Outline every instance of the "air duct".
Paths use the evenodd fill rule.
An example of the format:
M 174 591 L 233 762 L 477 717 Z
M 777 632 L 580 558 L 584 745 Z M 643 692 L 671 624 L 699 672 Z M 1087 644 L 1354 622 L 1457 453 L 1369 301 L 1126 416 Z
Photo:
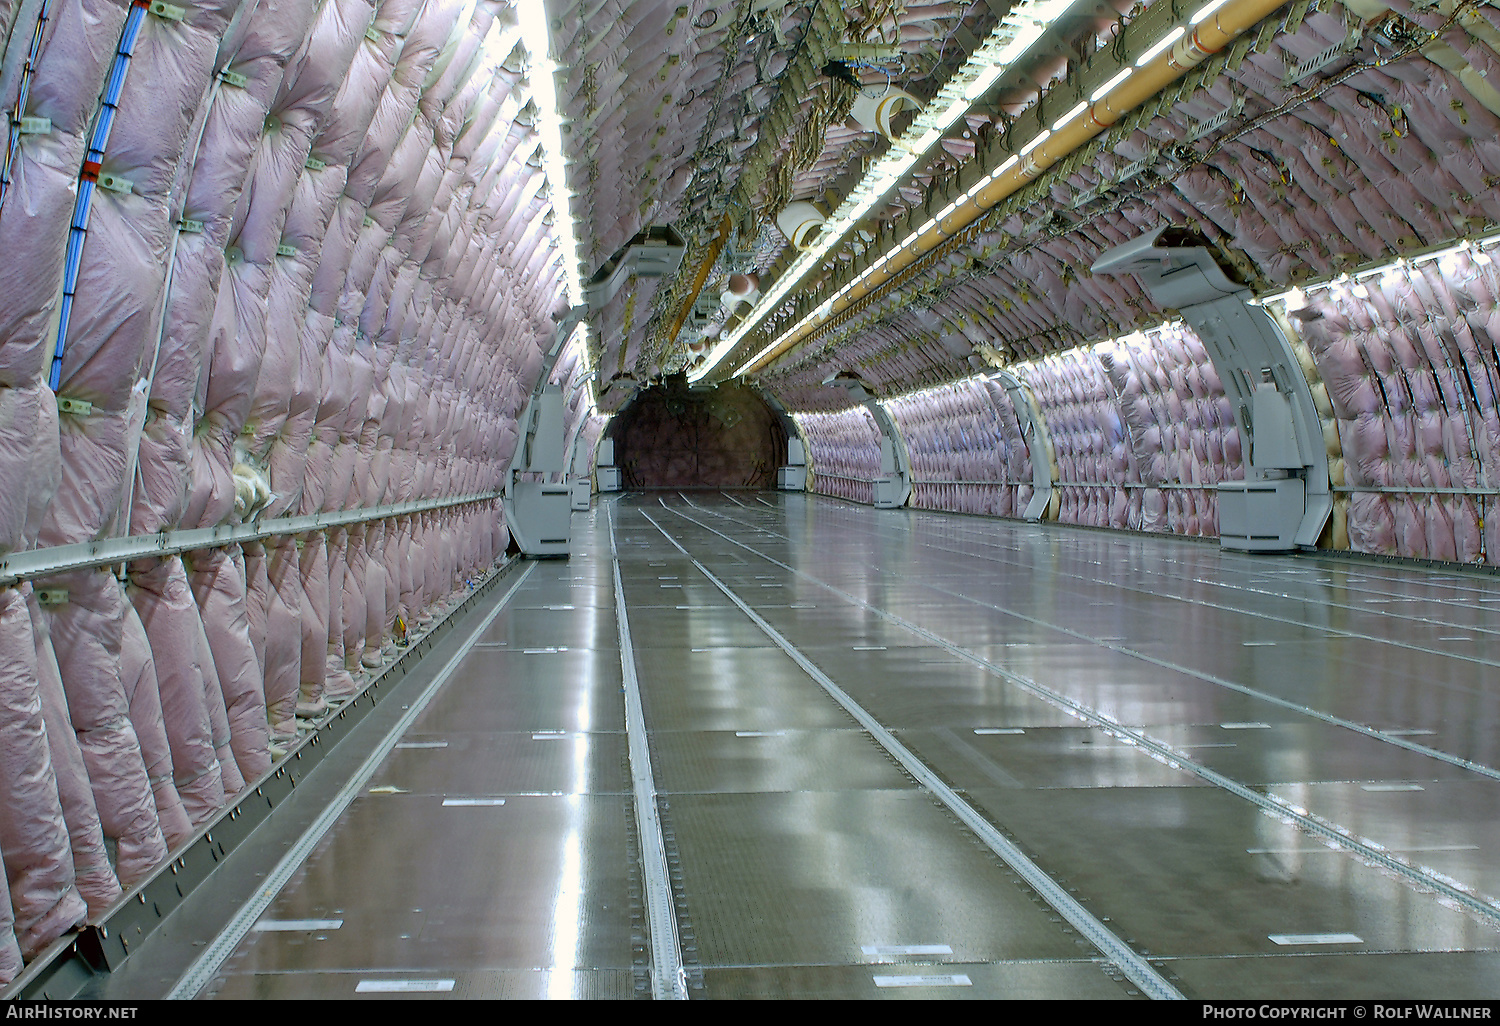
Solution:
M 850 111 L 851 117 L 862 127 L 870 131 L 877 131 L 888 139 L 894 140 L 895 136 L 891 124 L 892 118 L 904 110 L 920 110 L 922 105 L 914 96 L 898 88 L 887 86 L 873 86 L 861 90 Z
M 798 250 L 808 250 L 826 221 L 826 216 L 811 203 L 803 201 L 795 201 L 788 204 L 776 217 L 777 227 L 791 244 Z
M 741 308 L 752 306 L 760 296 L 758 276 L 753 274 L 734 274 L 729 277 L 727 289 L 720 296 L 722 306 L 726 314 L 732 315 L 741 312 Z

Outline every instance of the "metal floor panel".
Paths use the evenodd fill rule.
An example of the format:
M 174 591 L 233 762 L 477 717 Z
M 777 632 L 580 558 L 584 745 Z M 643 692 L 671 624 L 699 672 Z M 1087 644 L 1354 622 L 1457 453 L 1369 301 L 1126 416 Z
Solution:
M 1135 947 L 1153 957 L 1256 954 L 1329 949 L 1327 944 L 1283 945 L 1271 937 L 1353 934 L 1359 942 L 1333 945 L 1333 950 L 1422 951 L 1495 946 L 1495 930 L 1420 894 L 1406 884 L 1342 854 L 1302 851 L 1325 846 L 1214 788 L 1097 788 L 1016 792 L 986 789 L 967 792 L 990 814 L 1003 820 L 1019 841 L 1071 887 L 1088 896 Z
M 1029 695 L 1014 692 L 1000 693 L 999 689 L 981 690 L 958 684 L 924 681 L 918 677 L 907 679 L 905 683 L 884 680 L 857 687 L 864 705 L 892 730 L 934 726 L 992 728 L 1071 725 L 1078 721 L 1063 711 Z
M 973 728 L 940 727 L 934 730 L 903 731 L 900 738 L 955 787 L 965 790 L 998 786 L 1024 789 L 1212 786 L 1207 782 L 1149 758 L 1141 758 L 1139 752 L 1092 727 L 1028 727 L 1009 733 L 976 732 Z
M 635 649 L 644 659 L 653 660 L 659 658 L 665 668 L 676 662 L 684 650 L 715 648 L 745 649 L 772 646 L 763 634 L 742 617 L 732 619 L 726 614 L 735 612 L 732 606 L 701 604 L 684 608 L 687 603 L 670 607 L 650 608 L 632 607 L 631 617 L 635 635 Z M 664 650 L 658 655 L 652 650 Z
M 1170 963 L 1174 972 L 1197 992 L 1214 994 L 1226 1000 L 1255 1000 L 1271 995 L 1293 1001 L 1326 1000 L 1329 994 L 1354 994 L 1369 998 L 1393 998 L 1419 1000 L 1494 1000 L 1500 972 L 1500 951 L 1443 951 L 1351 954 L 1300 953 L 1224 959 L 1174 959 Z
M 619 652 L 555 647 L 539 638 L 537 646 L 500 649 L 476 647 L 469 659 L 454 675 L 448 686 L 436 696 L 412 728 L 421 733 L 439 733 L 451 730 L 514 731 L 518 730 L 615 731 L 623 730 L 623 714 L 618 698 L 621 681 Z
M 899 999 L 929 1001 L 943 999 L 968 1000 L 1106 1000 L 1139 997 L 1124 981 L 1110 975 L 1106 966 L 1087 961 L 1015 962 L 921 966 L 807 966 L 712 969 L 704 971 L 704 996 L 716 999 L 831 999 L 854 1000 Z
M 445 976 L 435 972 L 373 971 L 243 974 L 216 981 L 204 996 L 227 1000 L 314 999 L 429 1000 L 436 998 L 460 1000 L 627 999 L 640 996 L 632 972 L 624 970 L 574 970 L 526 969 L 519 970 L 455 971 Z M 360 984 L 388 984 L 392 989 L 359 992 Z
M 680 683 L 668 694 L 649 688 L 642 697 L 648 722 L 655 732 L 686 730 L 719 731 L 725 730 L 746 731 L 817 727 L 850 727 L 854 724 L 847 714 L 807 687 L 800 671 L 787 655 L 772 647 L 740 648 L 714 647 L 687 651 L 636 647 L 643 672 L 665 667 Z
M 574 517 L 572 558 L 540 563 L 261 918 L 309 926 L 249 932 L 204 997 L 640 997 L 652 994 L 652 959 L 676 954 L 691 998 L 1139 998 L 1132 958 L 1189 998 L 1500 997 L 1500 851 L 1500 579 L 1317 557 L 1248 557 L 1201 543 L 912 511 L 883 511 L 776 492 L 743 504 L 707 492 L 615 496 Z M 632 779 L 621 657 L 637 678 L 650 780 Z M 641 852 L 659 844 L 673 932 L 657 932 Z M 1077 913 L 1115 933 L 1129 956 L 1112 963 Z M 618 569 L 632 643 L 622 651 L 614 581 Z
M 722 792 L 797 792 L 839 789 L 865 790 L 913 787 L 913 782 L 888 756 L 870 743 L 868 736 L 856 729 L 828 730 L 780 730 L 667 732 L 653 731 L 654 762 L 659 788 L 672 794 Z
M 1272 788 L 1290 779 L 1300 785 L 1331 781 L 1351 781 L 1374 785 L 1392 781 L 1466 781 L 1483 788 L 1494 788 L 1494 784 L 1473 780 L 1473 774 L 1460 767 L 1440 762 L 1416 752 L 1393 748 L 1381 740 L 1329 725 L 1289 720 L 1286 715 L 1269 717 L 1269 728 L 1227 729 L 1217 724 L 1172 728 L 1156 727 L 1150 733 L 1190 754 L 1197 761 L 1248 785 Z M 1500 789 L 1495 790 L 1495 798 L 1500 801 Z
M 485 633 L 479 644 L 523 648 L 550 647 L 609 651 L 617 647 L 611 608 L 568 601 L 523 605 L 524 596 L 518 592 L 515 603 Z M 575 616 L 558 616 L 570 612 L 580 613 Z
M 501 733 L 458 730 L 441 733 L 407 732 L 402 744 L 412 746 L 394 751 L 379 774 L 379 784 L 414 793 L 449 795 L 468 795 L 624 793 L 619 771 L 625 757 L 625 742 L 621 732 L 595 731 Z
M 617 795 L 510 795 L 503 805 L 447 805 L 442 795 L 394 794 L 358 798 L 261 921 L 343 919 L 341 928 L 315 931 L 256 931 L 224 968 L 228 974 L 398 967 L 420 971 L 553 968 L 631 968 L 632 920 L 623 800 Z
M 1453 879 L 1463 880 L 1482 894 L 1500 894 L 1500 862 L 1494 855 L 1500 848 L 1500 790 L 1491 781 L 1459 780 L 1408 780 L 1397 778 L 1379 781 L 1325 782 L 1273 785 L 1266 790 L 1293 798 L 1317 813 L 1364 836 L 1373 836 L 1408 860 L 1427 866 Z
M 704 968 L 751 966 L 859 964 L 871 959 L 863 949 L 908 945 L 945 945 L 953 951 L 924 960 L 932 964 L 1017 959 L 1071 959 L 1095 954 L 1053 912 L 1014 882 L 1005 867 L 986 849 L 967 838 L 954 818 L 919 790 L 806 791 L 788 794 L 672 795 L 668 804 L 682 866 L 683 911 L 697 935 L 697 964 Z

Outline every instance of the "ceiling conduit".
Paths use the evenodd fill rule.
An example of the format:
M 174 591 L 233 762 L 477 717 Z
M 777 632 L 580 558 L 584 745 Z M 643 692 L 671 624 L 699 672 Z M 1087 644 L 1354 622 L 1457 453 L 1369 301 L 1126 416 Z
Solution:
M 1080 104 L 1054 127 L 1039 134 L 995 168 L 988 171 L 975 186 L 903 242 L 887 251 L 867 272 L 824 303 L 772 345 L 735 371 L 732 376 L 754 373 L 768 366 L 856 303 L 873 293 L 1013 194 L 1198 65 L 1284 4 L 1284 0 L 1230 0 L 1163 52 L 1132 72 L 1095 102 Z
M 718 236 L 711 242 L 695 275 L 686 299 L 681 308 L 672 321 L 667 334 L 669 344 L 676 340 L 693 307 L 709 278 L 721 252 L 732 234 L 732 220 L 726 213 L 721 220 Z

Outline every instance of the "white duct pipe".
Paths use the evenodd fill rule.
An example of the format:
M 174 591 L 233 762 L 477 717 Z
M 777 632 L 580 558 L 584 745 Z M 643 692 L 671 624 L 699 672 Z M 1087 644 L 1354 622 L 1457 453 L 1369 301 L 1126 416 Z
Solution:
M 922 105 L 915 97 L 901 89 L 891 86 L 875 86 L 862 89 L 851 108 L 850 115 L 859 125 L 869 131 L 877 131 L 888 139 L 896 138 L 891 126 L 891 118 L 906 109 L 920 110 Z
M 827 217 L 811 203 L 803 201 L 795 201 L 788 204 L 776 217 L 777 226 L 790 243 L 799 250 L 807 250 L 812 244 Z
M 723 313 L 728 316 L 741 312 L 743 308 L 751 307 L 760 298 L 759 277 L 753 274 L 734 274 L 729 277 L 728 286 L 720 295 Z

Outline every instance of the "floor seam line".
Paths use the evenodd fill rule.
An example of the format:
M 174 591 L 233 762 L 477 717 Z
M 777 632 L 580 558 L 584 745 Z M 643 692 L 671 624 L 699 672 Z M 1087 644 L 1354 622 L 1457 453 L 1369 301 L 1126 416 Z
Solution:
M 637 832 L 641 849 L 642 868 L 652 953 L 652 992 L 655 999 L 686 1000 L 688 995 L 684 964 L 657 797 L 659 793 L 654 780 L 633 647 L 614 528 L 613 507 L 608 512 L 612 569 L 623 681 L 628 758 L 632 777 Z
M 1112 734 L 1128 736 L 1133 743 L 1152 756 L 1183 769 L 1275 815 L 1293 819 L 1309 832 L 1333 841 L 1350 854 L 1375 862 L 1416 885 L 1429 887 L 1487 920 L 1492 927 L 1500 926 L 1500 901 L 1466 890 L 1436 873 L 1394 857 L 1381 845 L 1353 836 L 1352 832 L 1274 795 L 1263 795 L 1183 755 L 1165 743 L 1134 730 L 1047 687 L 1004 668 L 936 634 L 764 554 L 667 506 L 670 512 L 812 582 L 855 604 L 988 670 L 1028 692 L 1089 721 Z
M 644 510 L 642 514 L 714 584 L 809 674 L 837 702 L 859 721 L 877 742 L 1041 896 L 1053 908 L 1143 992 L 1156 999 L 1180 999 L 1184 996 L 1143 958 L 1086 909 L 961 797 L 865 710 L 695 558 Z

